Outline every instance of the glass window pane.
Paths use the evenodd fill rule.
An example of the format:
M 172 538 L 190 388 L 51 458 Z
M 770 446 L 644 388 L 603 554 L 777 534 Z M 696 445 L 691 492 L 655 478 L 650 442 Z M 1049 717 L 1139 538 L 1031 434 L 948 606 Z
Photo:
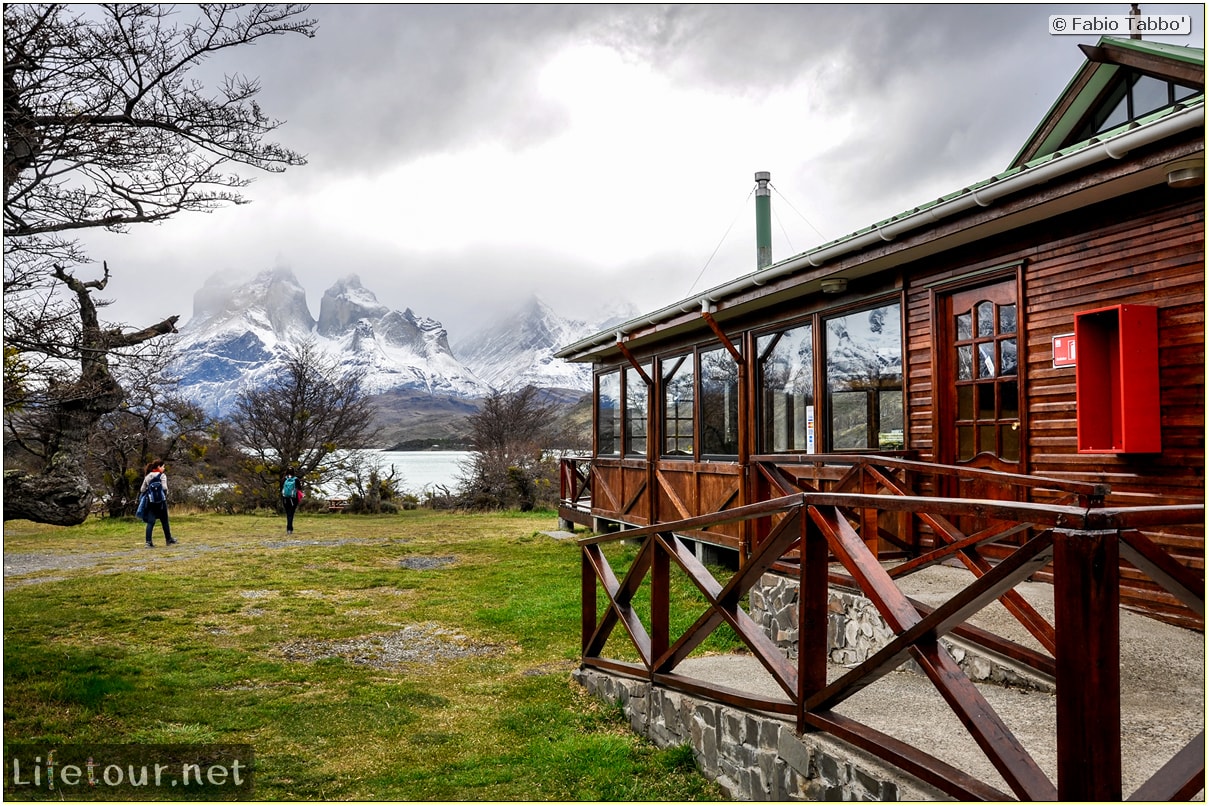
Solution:
M 969 313 L 963 313 L 956 317 L 957 340 L 967 340 L 971 339 L 973 335 L 972 326 L 972 315 Z
M 879 393 L 878 397 L 879 413 L 878 448 L 885 450 L 903 450 L 905 443 L 903 408 L 903 395 L 897 391 Z
M 1018 382 L 1014 381 L 1005 381 L 1000 384 L 1000 419 L 1015 419 L 1019 417 L 1019 391 Z
M 999 358 L 1000 374 L 1004 376 L 1011 376 L 1017 374 L 1017 348 L 1015 339 L 1006 339 L 999 342 L 999 349 L 1000 353 Z
M 978 428 L 978 451 L 995 454 L 997 455 L 997 443 L 996 438 L 998 427 L 994 425 L 980 425 Z
M 993 378 L 996 376 L 995 367 L 995 347 L 994 342 L 984 342 L 977 345 L 979 354 L 978 375 L 979 378 Z
M 1132 88 L 1134 98 L 1133 115 L 1135 119 L 1167 106 L 1170 102 L 1168 92 L 1168 82 L 1144 75 L 1139 75 Z
M 877 448 L 882 427 L 880 420 L 883 411 L 902 410 L 903 371 L 900 304 L 894 303 L 869 310 L 856 312 L 828 320 L 826 326 L 826 387 L 828 391 L 830 450 Z M 883 395 L 898 395 L 897 409 L 881 399 Z
M 1009 461 L 1018 461 L 1020 458 L 1020 446 L 1019 429 L 1017 425 L 1002 425 L 1000 428 L 1000 458 Z
M 620 418 L 621 414 L 620 397 L 620 372 L 612 372 L 599 376 L 598 385 L 596 418 L 597 436 L 597 455 L 620 455 L 621 443 Z
M 989 337 L 994 335 L 995 320 L 994 315 L 994 303 L 987 301 L 982 301 L 976 307 L 975 314 L 977 333 L 978 337 Z
M 1200 90 L 1175 84 L 1174 89 L 1175 100 L 1178 102 L 1189 98 L 1196 95 L 1200 94 Z
M 694 371 L 691 359 L 683 357 L 664 365 L 667 372 L 664 377 L 664 453 L 668 455 L 692 456 L 693 452 L 694 408 Z
M 966 425 L 958 427 L 958 460 L 967 460 L 972 459 L 975 454 L 974 443 L 974 433 L 973 426 Z
M 647 426 L 649 411 L 649 392 L 647 384 L 636 368 L 628 367 L 625 373 L 625 453 L 645 455 L 647 451 Z M 643 367 L 649 378 L 650 365 Z
M 957 347 L 958 371 L 958 380 L 973 380 L 973 347 L 969 345 Z
M 817 449 L 814 418 L 813 349 L 813 327 L 808 324 L 779 333 L 760 337 L 757 341 L 758 354 L 763 357 L 760 364 L 760 388 L 761 450 L 769 452 L 796 451 L 814 453 Z
M 832 440 L 832 449 L 837 450 L 859 449 L 868 447 L 868 394 L 864 391 L 833 392 L 830 399 L 831 406 Z
M 992 419 L 996 419 L 995 398 L 995 384 L 977 384 L 978 411 L 978 419 L 983 420 Z
M 1101 120 L 1094 132 L 1096 134 L 1102 133 L 1128 122 L 1128 113 L 1127 98 L 1122 92 L 1119 101 L 1112 107 L 1098 114 Z
M 1006 335 L 1016 333 L 1017 327 L 1016 305 L 1004 305 L 999 308 L 999 335 Z
M 737 364 L 728 350 L 721 348 L 700 353 L 701 455 L 729 456 L 738 455 L 739 404 L 738 399 L 739 372 Z
M 974 417 L 974 408 L 973 404 L 974 394 L 974 387 L 968 384 L 957 387 L 957 400 L 958 404 L 957 417 L 960 420 L 972 420 Z

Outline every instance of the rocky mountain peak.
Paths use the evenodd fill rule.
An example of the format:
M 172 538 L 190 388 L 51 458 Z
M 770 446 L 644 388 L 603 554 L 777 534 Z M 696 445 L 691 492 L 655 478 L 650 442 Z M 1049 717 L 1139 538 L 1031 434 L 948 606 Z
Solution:
M 542 388 L 582 392 L 591 388 L 591 366 L 568 364 L 552 356 L 558 348 L 610 326 L 611 322 L 588 323 L 563 317 L 536 295 L 466 343 L 463 360 L 453 355 L 447 331 L 439 321 L 416 314 L 411 308 L 396 310 L 383 305 L 354 273 L 338 279 L 322 296 L 318 321 L 308 311 L 305 291 L 290 269 L 278 268 L 259 273 L 242 283 L 230 277 L 211 277 L 195 295 L 193 318 L 181 328 L 180 355 L 174 366 L 183 393 L 212 413 L 224 415 L 243 389 L 266 383 L 277 372 L 289 346 L 308 339 L 341 368 L 363 372 L 365 389 L 374 394 L 395 392 L 432 399 L 476 399 L 495 391 L 513 391 L 529 384 Z
M 190 323 L 208 323 L 208 327 L 216 327 L 232 320 L 245 319 L 252 325 L 267 328 L 278 339 L 310 333 L 316 325 L 307 305 L 305 291 L 289 268 L 278 267 L 260 272 L 249 281 L 241 281 L 231 274 L 211 276 L 195 295 L 193 319 Z
M 363 287 L 358 276 L 353 273 L 339 280 L 325 292 L 321 300 L 317 330 L 319 334 L 330 337 L 335 337 L 345 333 L 363 319 L 377 320 L 389 314 L 390 309 L 379 303 L 375 295 Z

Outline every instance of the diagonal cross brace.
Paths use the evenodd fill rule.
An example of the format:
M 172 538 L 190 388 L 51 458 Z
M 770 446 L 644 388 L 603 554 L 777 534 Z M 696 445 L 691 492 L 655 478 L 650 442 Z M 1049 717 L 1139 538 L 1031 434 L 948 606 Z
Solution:
M 800 507 L 780 522 L 743 567 L 724 586 L 719 584 L 688 548 L 672 534 L 661 535 L 661 544 L 710 602 L 710 609 L 697 620 L 663 656 L 655 659 L 654 667 L 657 672 L 668 672 L 691 653 L 715 628 L 725 621 L 731 626 L 788 695 L 794 697 L 797 693 L 797 672 L 763 630 L 739 605 L 739 599 L 780 556 L 799 540 L 801 511 Z
M 1004 590 L 1011 588 L 1051 562 L 1053 554 L 1053 535 L 1048 532 L 1036 538 L 942 605 L 902 632 L 874 655 L 804 703 L 804 708 L 809 711 L 830 709 L 896 668 L 907 658 L 913 644 L 921 640 L 939 639 L 999 597 Z
M 599 546 L 587 545 L 583 547 L 584 559 L 590 563 L 608 598 L 608 605 L 598 626 L 590 638 L 585 642 L 584 655 L 589 657 L 598 655 L 619 620 L 625 625 L 627 633 L 641 657 L 645 665 L 650 666 L 652 654 L 650 637 L 630 603 L 650 566 L 653 541 L 647 540 L 632 564 L 623 582 L 619 582 Z
M 921 668 L 982 750 L 1018 797 L 1033 800 L 1052 800 L 1057 798 L 1057 788 L 957 664 L 934 635 L 928 634 L 909 648 Z M 809 507 L 810 517 L 825 535 L 834 555 L 841 561 L 896 634 L 904 633 L 920 622 L 921 617 L 836 507 Z

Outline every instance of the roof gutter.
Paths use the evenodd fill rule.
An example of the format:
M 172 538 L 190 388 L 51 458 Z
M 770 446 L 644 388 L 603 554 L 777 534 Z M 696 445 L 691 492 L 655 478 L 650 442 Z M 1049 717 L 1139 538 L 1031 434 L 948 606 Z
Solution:
M 1004 196 L 1037 186 L 1056 178 L 1108 159 L 1119 160 L 1131 151 L 1204 124 L 1204 101 L 1196 105 L 1176 112 L 1064 155 L 1060 153 L 1043 163 L 973 189 L 928 208 L 876 226 L 869 231 L 860 233 L 739 278 L 690 298 L 637 318 L 568 346 L 556 353 L 556 357 L 565 358 L 583 354 L 608 343 L 614 336 L 618 343 L 632 330 L 649 325 L 656 325 L 695 310 L 710 310 L 710 306 L 732 295 L 758 287 L 807 267 L 817 268 L 835 259 L 896 238 L 914 230 L 977 207 L 987 207 Z

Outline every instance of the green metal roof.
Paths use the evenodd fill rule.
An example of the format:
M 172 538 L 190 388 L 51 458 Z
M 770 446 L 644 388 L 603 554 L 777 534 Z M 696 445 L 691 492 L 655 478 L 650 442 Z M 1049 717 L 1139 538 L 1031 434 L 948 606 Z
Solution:
M 1009 164 L 1015 166 L 1021 164 L 1026 154 L 1035 149 L 1038 157 L 1057 149 L 1097 101 L 1106 85 L 1115 77 L 1122 66 L 1110 63 L 1094 63 L 1089 60 L 1070 80 Z M 1100 48 L 1106 45 L 1166 60 L 1204 67 L 1205 57 L 1204 49 L 1130 38 L 1102 37 L 1095 47 Z M 1048 129 L 1052 129 L 1042 142 L 1043 133 Z M 1060 120 L 1055 119 L 1060 113 Z M 1087 75 L 1090 67 L 1091 75 Z
M 1196 48 L 1142 39 L 1103 37 L 1098 44 L 1102 45 L 1110 42 L 1116 46 L 1173 60 L 1204 66 L 1205 60 L 1205 53 L 1203 48 Z
M 1103 140 L 1121 131 L 1168 116 L 1188 107 L 1204 102 L 1204 91 L 1173 106 L 1164 108 L 1081 142 L 1041 154 L 1026 162 L 1019 161 L 1026 148 L 1046 126 L 1080 78 L 1077 74 L 1067 85 L 1020 152 L 1005 171 L 865 227 L 820 245 L 820 250 L 848 240 L 858 235 L 876 231 L 903 218 L 929 209 L 950 200 L 1000 181 L 1025 170 L 1096 145 Z M 1102 37 L 1098 45 L 1108 43 L 1141 52 L 1203 66 L 1206 52 L 1201 49 L 1143 40 Z M 1098 96 L 1101 89 L 1120 67 L 1113 64 L 1099 65 L 1094 78 L 1083 86 L 1076 104 L 1072 104 L 1066 115 L 1081 119 Z M 1070 134 L 1068 129 L 1063 136 Z
M 655 324 L 656 319 L 688 310 L 684 306 L 699 299 L 712 299 L 716 292 L 729 293 L 728 288 L 783 270 L 788 271 L 812 261 L 817 254 L 822 261 L 831 259 L 822 255 L 834 248 L 851 248 L 899 222 L 912 228 L 917 227 L 920 214 L 972 195 L 976 201 L 979 190 L 993 187 L 1022 174 L 1030 173 L 1050 162 L 1072 165 L 1068 158 L 1090 150 L 1113 138 L 1132 137 L 1135 129 L 1146 131 L 1165 118 L 1175 118 L 1200 108 L 1199 121 L 1203 127 L 1204 90 L 1181 101 L 1080 142 L 1041 152 L 1026 162 L 1019 159 L 1046 128 L 1062 128 L 1061 122 L 1054 126 L 1053 116 L 1065 105 L 1067 118 L 1076 104 L 1085 104 L 1077 114 L 1079 120 L 1099 95 L 1104 85 L 1099 79 L 1105 74 L 1104 83 L 1122 66 L 1110 63 L 1100 64 L 1089 60 L 1067 86 L 1013 164 L 1002 172 L 843 236 L 763 269 L 759 269 L 694 297 L 563 348 L 556 355 L 561 358 L 588 354 L 604 345 L 608 338 L 627 329 L 630 324 Z M 1204 50 L 1137 40 L 1110 40 L 1112 44 L 1203 67 Z M 1069 137 L 1076 123 L 1067 122 L 1063 136 Z M 1071 92 L 1077 92 L 1078 96 L 1071 100 Z M 1192 125 L 1175 120 L 1177 125 Z M 945 211 L 938 211 L 939 216 L 949 214 Z

